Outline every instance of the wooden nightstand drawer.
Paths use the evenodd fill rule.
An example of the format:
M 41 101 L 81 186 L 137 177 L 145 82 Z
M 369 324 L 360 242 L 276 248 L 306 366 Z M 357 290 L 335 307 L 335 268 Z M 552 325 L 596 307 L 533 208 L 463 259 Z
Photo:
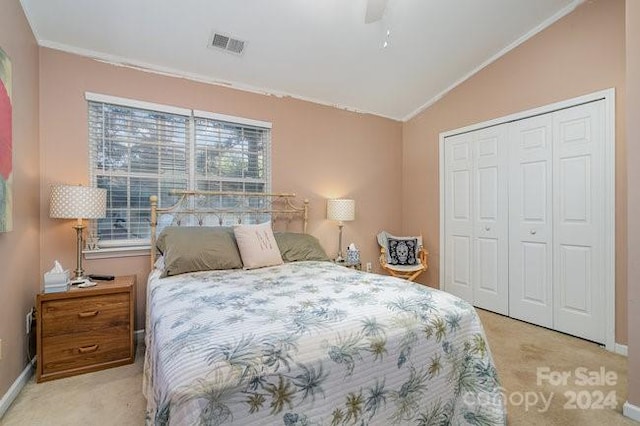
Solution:
M 63 293 L 38 294 L 36 298 L 37 324 L 37 381 L 42 382 L 131 363 L 135 360 L 135 351 L 133 335 L 135 300 L 135 276 L 121 276 L 112 281 L 100 281 L 95 287 L 85 288 L 75 288 Z
M 63 370 L 67 371 L 89 366 L 96 366 L 130 359 L 132 356 L 128 330 L 127 326 L 116 327 L 70 335 L 62 335 L 43 338 L 43 376 Z
M 130 302 L 128 292 L 110 295 L 85 297 L 80 301 L 76 299 L 56 300 L 42 303 L 42 317 L 43 321 L 42 336 L 45 337 L 64 334 L 84 332 L 109 327 L 129 325 L 129 316 Z

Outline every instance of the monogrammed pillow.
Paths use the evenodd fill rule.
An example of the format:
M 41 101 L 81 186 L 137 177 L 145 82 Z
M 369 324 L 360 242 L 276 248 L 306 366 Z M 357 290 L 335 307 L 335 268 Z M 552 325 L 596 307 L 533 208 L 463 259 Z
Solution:
M 243 263 L 244 269 L 251 269 L 282 264 L 283 260 L 272 230 L 270 222 L 256 225 L 239 225 L 234 227 L 234 233 Z

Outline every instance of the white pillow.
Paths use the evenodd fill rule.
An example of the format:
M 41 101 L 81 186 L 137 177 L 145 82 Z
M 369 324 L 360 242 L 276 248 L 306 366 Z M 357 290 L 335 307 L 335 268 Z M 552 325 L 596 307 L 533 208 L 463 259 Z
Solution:
M 239 225 L 234 227 L 234 233 L 244 267 L 244 269 L 251 269 L 282 264 L 283 260 L 272 230 L 270 221 L 265 223 L 256 225 Z

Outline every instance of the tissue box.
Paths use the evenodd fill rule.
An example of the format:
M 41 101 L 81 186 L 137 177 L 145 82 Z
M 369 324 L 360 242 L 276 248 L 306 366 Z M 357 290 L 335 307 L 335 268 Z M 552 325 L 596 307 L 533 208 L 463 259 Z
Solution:
M 360 263 L 360 255 L 359 250 L 347 250 L 347 263 L 351 264 L 355 264 Z
M 70 273 L 68 269 L 61 272 L 46 272 L 44 275 L 44 280 L 45 286 L 51 284 L 53 285 L 66 283 L 69 281 Z
M 69 282 L 67 282 L 63 284 L 53 285 L 45 285 L 44 292 L 45 293 L 55 293 L 64 292 L 68 291 L 70 286 Z
M 56 287 L 67 286 L 70 276 L 69 270 L 65 270 L 62 272 L 46 272 L 44 275 L 44 282 L 45 292 L 47 292 L 46 289 L 52 287 Z

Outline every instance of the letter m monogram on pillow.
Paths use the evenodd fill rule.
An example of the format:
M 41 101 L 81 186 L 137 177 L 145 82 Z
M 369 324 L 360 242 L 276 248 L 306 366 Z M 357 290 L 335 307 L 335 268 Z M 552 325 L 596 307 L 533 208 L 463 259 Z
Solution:
M 267 232 L 263 230 L 257 230 L 256 233 L 256 237 L 259 243 L 261 250 L 272 250 L 273 247 Z

